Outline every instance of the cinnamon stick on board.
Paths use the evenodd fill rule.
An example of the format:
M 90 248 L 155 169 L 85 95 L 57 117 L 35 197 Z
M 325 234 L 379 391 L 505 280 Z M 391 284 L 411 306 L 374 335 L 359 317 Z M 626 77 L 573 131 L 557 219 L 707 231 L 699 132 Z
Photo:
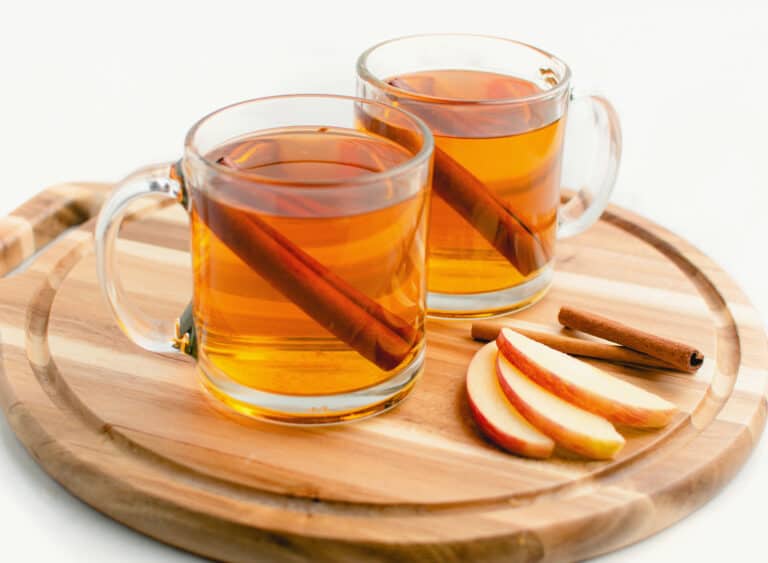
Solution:
M 223 243 L 247 265 L 327 330 L 369 360 L 384 370 L 394 369 L 409 355 L 418 335 L 412 325 L 383 307 L 321 264 L 255 214 L 213 198 L 198 189 L 195 194 L 195 207 L 199 217 Z
M 630 327 L 624 324 L 596 314 L 566 306 L 559 311 L 558 321 L 564 326 L 617 343 L 659 359 L 682 371 L 691 372 L 696 372 L 703 363 L 704 357 L 700 351 L 686 344 L 674 341 Z
M 480 321 L 472 324 L 471 331 L 473 339 L 481 341 L 494 341 L 502 328 L 508 328 L 554 349 L 567 354 L 609 361 L 618 363 L 665 369 L 672 369 L 672 366 L 658 359 L 622 346 L 575 338 L 560 334 L 548 333 L 516 327 L 497 321 Z

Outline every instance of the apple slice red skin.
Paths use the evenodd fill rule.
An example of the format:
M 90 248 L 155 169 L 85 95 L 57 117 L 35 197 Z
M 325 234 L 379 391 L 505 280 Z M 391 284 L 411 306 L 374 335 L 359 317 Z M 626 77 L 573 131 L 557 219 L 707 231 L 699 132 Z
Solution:
M 595 442 L 589 437 L 577 434 L 559 424 L 530 407 L 509 385 L 501 373 L 499 365 L 500 358 L 497 362 L 497 374 L 500 385 L 507 398 L 526 420 L 561 446 L 583 457 L 594 460 L 611 460 L 622 448 L 624 443 L 617 443 L 615 448 L 605 448 L 593 446 Z
M 508 341 L 500 332 L 496 340 L 497 346 L 506 359 L 515 366 L 525 375 L 535 383 L 563 399 L 581 408 L 604 418 L 613 423 L 644 429 L 660 428 L 668 425 L 677 412 L 677 408 L 664 411 L 653 410 L 635 407 L 617 402 L 600 396 L 561 379 L 529 358 Z
M 474 419 L 481 432 L 487 436 L 489 440 L 498 446 L 512 453 L 535 459 L 545 459 L 552 455 L 554 448 L 554 443 L 550 446 L 533 444 L 527 442 L 523 440 L 517 439 L 498 429 L 487 419 L 473 401 L 468 393 L 468 402 Z

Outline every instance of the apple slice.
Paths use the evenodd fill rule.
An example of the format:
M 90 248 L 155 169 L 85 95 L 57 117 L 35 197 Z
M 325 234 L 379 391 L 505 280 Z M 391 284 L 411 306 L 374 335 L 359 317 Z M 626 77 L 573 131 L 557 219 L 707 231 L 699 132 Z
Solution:
M 623 447 L 625 440 L 607 420 L 577 407 L 544 389 L 526 377 L 522 372 L 499 353 L 497 357 L 497 376 L 502 389 L 509 400 L 525 419 L 562 446 L 583 456 L 594 459 L 610 459 Z
M 533 458 L 545 458 L 550 456 L 554 448 L 554 442 L 535 428 L 515 410 L 505 397 L 499 385 L 496 373 L 496 361 L 498 350 L 495 342 L 490 342 L 478 351 L 473 358 L 468 368 L 466 382 L 469 403 L 473 416 L 482 432 L 499 446 L 514 453 Z
M 570 403 L 603 417 L 612 422 L 639 428 L 656 428 L 666 426 L 677 411 L 677 407 L 664 399 L 568 355 L 548 347 L 506 327 L 501 330 L 496 342 L 501 353 L 531 380 Z

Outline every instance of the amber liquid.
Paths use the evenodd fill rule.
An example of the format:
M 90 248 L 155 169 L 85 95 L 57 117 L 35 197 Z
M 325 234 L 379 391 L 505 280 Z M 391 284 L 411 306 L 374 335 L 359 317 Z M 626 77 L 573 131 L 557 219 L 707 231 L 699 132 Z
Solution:
M 427 190 L 399 198 L 397 186 L 354 184 L 358 180 L 406 161 L 413 155 L 396 143 L 350 129 L 306 129 L 292 128 L 267 132 L 223 146 L 208 155 L 209 159 L 237 172 L 230 176 L 226 170 L 195 192 L 192 213 L 192 240 L 195 289 L 194 311 L 199 337 L 199 356 L 203 369 L 255 390 L 284 395 L 322 395 L 343 393 L 379 384 L 410 363 L 423 347 L 424 284 Z M 221 208 L 240 217 L 255 216 L 330 271 L 410 325 L 417 335 L 409 354 L 394 369 L 382 369 L 321 326 L 308 313 L 285 296 L 279 285 L 242 260 L 213 230 Z M 292 183 L 310 180 L 318 184 L 314 187 L 292 187 Z
M 443 198 L 436 194 L 432 201 L 430 221 L 428 287 L 430 292 L 449 294 L 475 294 L 508 289 L 535 278 L 548 263 L 555 242 L 560 175 L 560 158 L 564 125 L 555 102 L 506 104 L 453 104 L 435 103 L 430 97 L 483 101 L 519 99 L 539 94 L 543 89 L 536 84 L 516 77 L 478 71 L 436 70 L 398 76 L 387 81 L 392 85 L 413 94 L 395 100 L 398 105 L 420 116 L 433 131 L 437 147 L 481 181 L 485 189 L 493 192 L 535 237 L 547 256 L 547 263 L 538 263 L 534 271 L 521 272 Z

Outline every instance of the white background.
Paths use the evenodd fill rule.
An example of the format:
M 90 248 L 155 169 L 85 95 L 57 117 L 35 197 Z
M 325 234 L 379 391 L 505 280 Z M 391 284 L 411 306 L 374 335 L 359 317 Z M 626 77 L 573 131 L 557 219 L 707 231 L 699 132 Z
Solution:
M 354 58 L 367 46 L 390 37 L 418 32 L 457 31 L 495 34 L 530 42 L 561 56 L 572 66 L 577 86 L 597 87 L 611 97 L 621 114 L 625 140 L 624 159 L 614 200 L 680 233 L 714 258 L 734 276 L 766 318 L 768 311 L 766 232 L 768 132 L 768 24 L 760 2 L 619 2 L 512 0 L 497 2 L 468 1 L 348 2 L 309 1 L 185 2 L 24 2 L 7 0 L 0 9 L 0 213 L 6 213 L 46 185 L 69 180 L 116 180 L 139 165 L 179 156 L 185 131 L 200 116 L 231 101 L 271 94 L 314 91 L 352 93 Z M 79 503 L 36 467 L 0 417 L 0 558 L 4 561 L 180 561 L 194 558 L 133 533 Z M 765 561 L 765 508 L 768 503 L 768 446 L 763 442 L 734 481 L 702 510 L 657 536 L 605 558 L 609 561 L 640 560 Z

